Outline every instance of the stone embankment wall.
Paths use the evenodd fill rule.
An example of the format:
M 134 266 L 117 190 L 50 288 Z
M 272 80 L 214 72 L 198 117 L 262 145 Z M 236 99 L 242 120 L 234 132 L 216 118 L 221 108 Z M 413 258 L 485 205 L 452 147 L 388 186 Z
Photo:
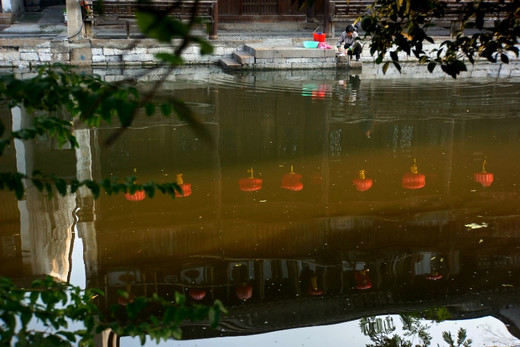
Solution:
M 80 66 L 90 65 L 94 67 L 123 65 L 124 66 L 153 66 L 158 64 L 154 54 L 161 52 L 172 52 L 171 48 L 151 40 L 140 40 L 137 46 L 132 46 L 132 42 L 124 39 L 99 39 L 72 41 L 60 37 L 52 40 L 44 38 L 0 38 L 0 68 L 27 68 L 57 62 Z M 237 49 L 232 43 L 224 43 L 213 42 L 215 52 L 211 55 L 201 56 L 198 46 L 191 46 L 186 49 L 183 56 L 187 64 L 216 64 L 222 56 L 231 55 L 233 51 Z
M 0 66 L 3 70 L 16 69 L 29 69 L 33 67 L 57 62 L 96 69 L 115 69 L 135 67 L 153 67 L 159 65 L 154 55 L 160 52 L 171 52 L 172 48 L 166 45 L 162 45 L 153 40 L 138 40 L 136 45 L 131 45 L 134 41 L 123 39 L 97 39 L 72 41 L 63 36 L 59 36 L 50 40 L 46 38 L 0 38 Z M 415 59 L 404 55 L 400 57 L 402 68 L 401 74 L 392 65 L 384 75 L 381 70 L 383 65 L 375 65 L 366 47 L 362 55 L 363 66 L 361 72 L 365 78 L 384 78 L 405 77 L 416 78 L 447 77 L 440 68 L 436 68 L 431 75 L 424 65 L 419 65 Z M 245 42 L 238 40 L 219 40 L 211 41 L 214 47 L 214 52 L 210 55 L 201 55 L 198 46 L 189 46 L 182 55 L 187 65 L 216 65 L 221 58 L 232 56 L 235 51 L 244 49 Z M 516 78 L 520 77 L 520 59 L 510 55 L 510 64 L 495 63 L 493 64 L 483 60 L 477 61 L 474 65 L 468 64 L 468 72 L 462 74 L 461 77 L 487 77 Z M 291 56 L 283 57 L 269 63 L 267 68 L 258 64 L 251 69 L 302 69 L 306 68 L 314 70 L 324 66 L 319 60 L 303 57 L 298 59 L 298 64 L 294 65 L 291 61 L 298 50 L 291 52 Z M 285 40 L 260 40 L 255 43 L 277 50 L 278 46 L 287 49 L 293 47 L 301 48 L 301 42 L 294 39 Z M 427 46 L 426 51 L 438 48 L 438 44 Z M 338 69 L 344 69 L 346 64 L 338 64 Z M 328 64 L 325 68 L 334 68 L 334 64 Z

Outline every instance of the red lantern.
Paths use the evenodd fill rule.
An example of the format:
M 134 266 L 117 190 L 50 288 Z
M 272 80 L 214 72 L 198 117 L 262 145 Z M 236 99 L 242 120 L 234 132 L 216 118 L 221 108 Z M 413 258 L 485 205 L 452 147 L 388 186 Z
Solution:
M 181 188 L 182 192 L 182 193 L 176 190 L 175 193 L 175 197 L 186 197 L 191 195 L 192 194 L 191 185 L 190 183 L 184 183 L 182 178 L 183 174 L 177 174 L 176 179 L 176 181 L 177 185 Z
M 293 165 L 291 165 L 291 169 L 290 173 L 286 174 L 282 177 L 281 188 L 288 190 L 295 191 L 301 191 L 303 188 L 303 184 L 300 180 L 303 176 L 295 173 L 293 169 Z
M 432 272 L 432 273 L 428 275 L 427 274 L 425 278 L 428 280 L 432 280 L 433 281 L 438 280 L 443 278 L 443 275 L 437 272 Z
M 372 284 L 371 280 L 368 275 L 369 270 L 367 269 L 363 269 L 365 270 L 359 270 L 355 272 L 355 281 L 356 283 L 355 288 L 361 290 L 366 290 L 371 288 Z
M 129 192 L 124 194 L 125 198 L 130 201 L 140 201 L 144 199 L 145 199 L 145 191 L 143 190 L 139 190 L 132 194 L 130 193 Z M 134 169 L 134 174 L 138 173 L 137 172 L 137 170 L 135 167 Z M 132 183 L 135 184 L 135 181 Z
M 133 302 L 134 300 L 133 296 L 129 296 L 128 298 L 122 296 L 118 296 L 118 300 L 117 301 L 119 305 L 124 306 L 125 306 Z
M 354 178 L 353 181 L 354 185 L 356 186 L 356 190 L 361 192 L 369 190 L 372 186 L 373 184 L 373 180 L 369 178 L 366 178 L 365 174 L 365 170 L 360 170 L 359 173 L 359 177 Z
M 308 293 L 313 296 L 318 296 L 323 295 L 323 291 L 319 289 L 318 290 L 317 280 L 317 276 L 315 275 L 313 275 L 310 280 L 310 286 L 308 290 Z
M 126 193 L 124 194 L 125 198 L 130 201 L 140 201 L 144 199 L 145 199 L 145 191 L 143 190 L 139 190 L 132 194 L 128 193 Z
M 245 301 L 251 298 L 253 289 L 252 286 L 245 283 L 242 283 L 237 286 L 235 291 L 236 293 L 236 295 L 240 300 Z
M 206 292 L 204 289 L 200 288 L 190 288 L 188 292 L 189 295 L 193 300 L 198 301 L 199 301 L 205 298 Z
M 262 187 L 262 179 L 258 178 L 254 178 L 253 171 L 253 167 L 246 171 L 249 172 L 251 176 L 240 179 L 239 182 L 240 190 L 247 192 L 257 191 L 261 189 Z
M 416 160 L 414 157 L 414 162 L 413 166 L 410 167 L 410 172 L 405 173 L 402 177 L 402 187 L 406 189 L 419 189 L 424 187 L 425 185 L 425 175 L 423 174 L 418 173 L 418 169 L 416 164 Z
M 493 173 L 486 172 L 486 168 L 487 162 L 485 159 L 482 166 L 482 170 L 483 171 L 474 173 L 474 181 L 475 181 L 481 184 L 481 185 L 485 187 L 489 187 L 492 183 L 494 179 L 494 177 Z

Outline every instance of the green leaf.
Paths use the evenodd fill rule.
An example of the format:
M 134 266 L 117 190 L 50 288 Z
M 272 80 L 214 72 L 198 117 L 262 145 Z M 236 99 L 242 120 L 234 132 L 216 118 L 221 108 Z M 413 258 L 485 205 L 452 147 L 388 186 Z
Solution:
M 24 186 L 22 180 L 21 182 L 21 178 L 17 177 L 17 178 L 14 182 L 14 186 L 13 188 L 17 199 L 20 200 L 23 198 L 24 194 Z
M 31 312 L 27 310 L 23 310 L 20 314 L 20 319 L 22 323 L 22 324 L 25 328 L 30 321 L 32 317 L 32 313 Z
M 396 51 L 392 51 L 390 52 L 390 56 L 392 60 L 393 61 L 398 61 L 398 55 Z
M 172 328 L 171 331 L 173 337 L 178 340 L 182 339 L 182 332 L 181 328 L 177 326 Z
M 151 102 L 147 102 L 145 105 L 145 111 L 147 116 L 152 116 L 155 112 L 155 104 Z
M 172 107 L 171 103 L 164 103 L 160 105 L 161 112 L 162 112 L 164 116 L 168 116 L 171 115 L 172 111 Z
M 137 105 L 137 103 L 132 101 L 121 101 L 117 104 L 117 108 L 118 116 L 122 126 L 126 127 L 130 126 L 134 118 Z
M 149 198 L 153 198 L 155 194 L 155 185 L 154 187 L 153 183 L 146 183 L 148 184 L 144 184 L 143 187 L 146 193 Z
M 56 334 L 64 336 L 67 340 L 72 342 L 76 342 L 76 337 L 74 333 L 66 331 L 57 331 Z
M 142 11 L 136 11 L 135 14 L 136 19 L 140 30 L 145 33 L 153 28 L 154 27 L 156 18 L 154 14 Z
M 39 292 L 37 291 L 32 291 L 29 296 L 31 304 L 35 304 L 39 297 Z
M 197 44 L 199 45 L 201 54 L 204 55 L 212 54 L 214 50 L 212 45 L 210 43 L 203 39 L 199 37 L 192 37 L 192 41 Z
M 34 185 L 40 192 L 43 191 L 44 186 L 42 181 L 38 179 L 33 178 L 32 180 L 31 180 Z
M 55 179 L 55 185 L 57 190 L 60 195 L 65 196 L 67 193 L 67 184 L 65 180 L 61 179 Z
M 388 69 L 389 65 L 390 62 L 385 62 L 382 68 L 383 74 L 387 74 L 386 73 Z

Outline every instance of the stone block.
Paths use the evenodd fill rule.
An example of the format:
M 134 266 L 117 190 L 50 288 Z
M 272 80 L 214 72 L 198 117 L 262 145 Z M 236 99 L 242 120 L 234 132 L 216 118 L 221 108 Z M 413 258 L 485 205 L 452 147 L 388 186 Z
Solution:
M 100 55 L 104 55 L 103 48 L 92 48 L 92 54 L 93 56 Z
M 105 56 L 116 55 L 121 55 L 125 53 L 125 50 L 123 50 L 115 48 L 103 48 L 103 53 Z
M 48 52 L 49 53 L 45 52 L 47 53 L 39 53 L 39 58 L 41 62 L 48 62 L 53 61 L 53 57 L 52 53 Z
M 35 62 L 39 61 L 39 57 L 37 53 L 33 52 L 21 52 L 20 55 L 20 59 L 23 61 L 28 61 Z
M 148 53 L 148 49 L 144 47 L 136 47 L 132 49 L 124 52 L 124 54 L 135 55 L 143 55 L 147 53 Z
M 75 65 L 80 66 L 90 65 L 92 62 L 92 52 L 90 47 L 79 47 L 77 48 L 72 48 L 70 54 L 70 60 L 71 64 Z
M 51 53 L 51 47 L 45 47 L 43 48 L 37 48 L 37 50 L 35 50 L 39 53 Z
M 70 54 L 68 53 L 52 53 L 53 61 L 58 62 L 63 62 L 61 63 L 69 62 L 70 60 Z
M 93 55 L 92 58 L 92 62 L 94 63 L 105 62 L 106 60 L 105 61 L 105 56 L 103 55 Z
M 140 62 L 142 59 L 142 55 L 140 54 L 125 54 L 121 56 L 123 57 L 122 58 L 123 62 Z
M 105 56 L 105 61 L 108 62 L 114 63 L 117 62 L 122 62 L 123 60 L 122 55 L 107 55 L 109 56 Z
M 5 47 L 0 49 L 0 60 L 3 61 L 9 61 L 20 60 L 20 54 L 19 50 L 15 47 Z
M 255 57 L 247 52 L 245 51 L 234 51 L 233 54 L 234 59 L 241 63 L 242 64 L 247 65 L 251 65 L 255 63 Z
M 152 47 L 147 49 L 148 53 L 153 54 L 166 52 L 164 53 L 172 53 L 175 51 L 171 48 L 167 47 Z
M 35 46 L 39 49 L 37 50 L 42 50 L 49 49 L 50 51 L 51 45 L 51 41 L 41 41 Z

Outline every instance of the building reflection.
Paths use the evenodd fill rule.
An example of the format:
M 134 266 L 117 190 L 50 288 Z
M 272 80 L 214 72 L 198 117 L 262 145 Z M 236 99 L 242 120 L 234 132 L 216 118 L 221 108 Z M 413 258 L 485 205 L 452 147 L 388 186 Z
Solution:
M 65 198 L 55 197 L 49 200 L 30 189 L 22 202 L 4 198 L 2 218 L 10 223 L 10 229 L 2 229 L 2 260 L 10 259 L 1 272 L 20 278 L 50 274 L 65 281 L 70 271 L 69 256 L 75 229 L 83 241 L 87 286 L 104 289 L 107 294 L 100 304 L 106 311 L 114 303 L 126 304 L 117 292 L 123 288 L 133 296 L 158 294 L 173 300 L 175 291 L 184 293 L 191 302 L 208 303 L 219 298 L 231 313 L 222 318 L 222 330 L 203 329 L 203 325 L 185 325 L 184 338 L 250 334 L 299 327 L 341 322 L 367 317 L 446 305 L 455 320 L 491 315 L 506 321 L 511 332 L 519 337 L 518 310 L 520 259 L 519 199 L 514 187 L 518 179 L 518 163 L 511 163 L 510 154 L 519 139 L 511 134 L 498 144 L 481 136 L 484 129 L 493 134 L 510 132 L 510 122 L 435 120 L 423 122 L 415 118 L 374 116 L 372 111 L 391 102 L 391 96 L 376 97 L 377 88 L 356 79 L 349 93 L 355 93 L 355 101 L 332 85 L 318 89 L 325 94 L 300 102 L 300 90 L 282 101 L 275 93 L 259 100 L 247 91 L 237 100 L 236 89 L 217 88 L 209 93 L 191 91 L 182 97 L 200 109 L 201 117 L 217 140 L 216 150 L 210 150 L 193 137 L 187 125 L 172 120 L 156 126 L 148 119 L 138 121 L 112 148 L 102 147 L 112 129 L 78 130 L 79 151 L 22 147 L 11 150 L 7 158 L 39 167 L 38 157 L 30 153 L 39 150 L 52 157 L 43 167 L 57 166 L 79 179 L 129 176 L 137 169 L 139 180 L 172 181 L 179 175 L 191 184 L 190 194 L 173 200 L 163 196 L 128 201 L 122 196 L 104 196 L 95 201 L 85 189 Z M 493 159 L 493 170 L 502 174 L 487 188 L 473 180 L 473 171 L 479 171 L 485 156 Z M 416 159 L 424 173 L 420 189 L 402 189 L 402 177 Z M 243 191 L 239 182 L 254 167 L 254 177 L 261 180 L 261 189 Z M 373 179 L 370 189 L 358 191 L 352 182 L 362 168 Z M 344 114 L 333 111 L 338 104 L 322 102 L 335 97 L 354 114 L 370 113 L 349 122 Z M 297 189 L 282 189 L 284 176 L 298 173 Z M 253 114 L 255 109 L 275 110 Z
M 287 255 L 273 253 L 271 249 L 253 250 L 242 244 L 238 253 L 234 246 L 227 246 L 218 235 L 207 232 L 197 235 L 218 247 L 211 253 L 178 257 L 175 253 L 150 255 L 123 268 L 112 265 L 108 255 L 102 260 L 96 280 L 107 292 L 106 309 L 117 300 L 117 290 L 125 289 L 136 295 L 145 295 L 157 292 L 162 296 L 172 298 L 175 291 L 183 293 L 193 302 L 209 303 L 216 299 L 221 300 L 230 310 L 230 315 L 221 318 L 226 332 L 200 329 L 196 326 L 186 328 L 185 338 L 256 333 L 294 327 L 338 322 L 356 319 L 369 315 L 394 313 L 399 311 L 420 310 L 435 306 L 447 306 L 455 320 L 491 315 L 501 317 L 501 310 L 514 308 L 519 293 L 520 253 L 516 244 L 519 238 L 520 218 L 512 218 L 495 223 L 492 227 L 507 237 L 489 237 L 489 230 L 478 232 L 453 223 L 425 228 L 387 223 L 380 224 L 383 235 L 372 228 L 332 229 L 317 231 L 308 237 L 302 237 L 297 228 L 276 239 L 277 247 L 286 248 Z M 163 239 L 163 231 L 148 231 L 142 248 L 151 248 Z M 173 232 L 169 234 L 171 244 L 186 242 L 184 233 Z M 251 244 L 261 242 L 265 235 L 249 234 Z M 373 222 L 368 218 L 357 222 L 369 224 Z M 328 223 L 338 225 L 340 221 L 329 219 Z M 320 249 L 316 249 L 318 239 L 321 245 L 328 244 Z M 297 243 L 292 252 L 290 246 L 296 239 Z M 486 238 L 488 245 L 482 245 L 481 238 Z M 234 253 L 233 257 L 226 257 L 227 252 Z M 190 244 L 184 251 L 189 252 Z

